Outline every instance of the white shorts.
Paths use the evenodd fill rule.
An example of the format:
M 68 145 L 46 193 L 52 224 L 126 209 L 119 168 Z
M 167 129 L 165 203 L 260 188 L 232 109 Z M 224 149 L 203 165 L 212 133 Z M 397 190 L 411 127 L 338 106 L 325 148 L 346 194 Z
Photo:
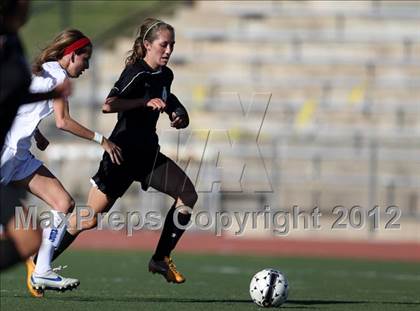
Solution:
M 4 145 L 1 155 L 0 170 L 0 183 L 6 185 L 12 181 L 22 180 L 22 179 L 26 178 L 35 172 L 39 167 L 43 165 L 43 162 L 35 158 L 33 154 L 28 150 L 17 150 Z

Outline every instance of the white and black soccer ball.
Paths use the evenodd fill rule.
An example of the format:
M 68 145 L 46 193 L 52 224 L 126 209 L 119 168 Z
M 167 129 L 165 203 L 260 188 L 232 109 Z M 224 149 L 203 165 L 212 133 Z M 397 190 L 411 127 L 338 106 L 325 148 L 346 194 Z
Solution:
M 253 301 L 258 305 L 262 307 L 278 307 L 286 301 L 288 296 L 288 282 L 286 276 L 281 272 L 275 269 L 267 268 L 255 274 L 252 279 L 250 285 L 250 295 Z

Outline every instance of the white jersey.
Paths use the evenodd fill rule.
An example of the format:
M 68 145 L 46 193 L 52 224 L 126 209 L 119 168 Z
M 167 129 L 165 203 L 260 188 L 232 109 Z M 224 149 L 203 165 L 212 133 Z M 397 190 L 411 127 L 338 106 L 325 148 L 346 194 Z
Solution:
M 13 124 L 9 132 L 6 137 L 5 145 L 11 148 L 29 150 L 31 146 L 31 139 L 36 128 L 42 119 L 43 119 L 53 112 L 52 100 L 39 101 L 40 102 L 23 105 L 19 108 Z M 67 75 L 66 71 L 58 64 L 60 63 L 54 61 L 45 63 L 42 65 L 43 69 L 40 76 L 33 76 L 30 88 L 30 93 L 38 93 L 51 91 L 53 89 L 59 84 L 63 82 Z
M 3 149 L 1 155 L 1 167 L 0 177 L 1 182 L 6 183 L 17 178 L 21 179 L 23 176 L 28 174 L 28 172 L 22 172 L 19 168 L 25 167 L 21 161 L 27 161 L 34 158 L 30 151 L 32 138 L 38 125 L 42 120 L 53 112 L 53 100 L 50 99 L 34 103 L 22 105 L 19 109 L 15 118 L 13 124 L 6 137 Z M 39 76 L 33 76 L 30 88 L 30 93 L 43 93 L 53 90 L 58 84 L 62 83 L 67 76 L 67 72 L 62 68 L 58 62 L 57 61 L 47 62 L 42 65 L 43 70 Z

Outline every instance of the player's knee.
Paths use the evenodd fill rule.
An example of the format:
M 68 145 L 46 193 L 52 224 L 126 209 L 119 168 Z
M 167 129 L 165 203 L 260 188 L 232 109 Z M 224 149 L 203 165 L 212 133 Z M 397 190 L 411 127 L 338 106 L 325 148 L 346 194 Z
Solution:
M 68 213 L 72 211 L 74 209 L 75 205 L 75 204 L 74 200 L 70 197 L 68 198 L 63 198 L 56 202 L 55 207 L 55 209 L 59 211 L 64 213 Z
M 184 193 L 183 197 L 182 201 L 183 199 L 184 204 L 188 206 L 192 209 L 196 203 L 198 199 L 198 195 L 194 188 L 188 191 L 189 192 Z
M 68 205 L 68 211 L 66 212 L 72 212 L 74 210 L 75 206 L 75 201 L 71 198 L 70 198 L 67 203 Z
M 174 212 L 175 213 L 177 214 L 177 223 L 183 226 L 187 226 L 189 223 L 192 216 L 192 208 L 188 207 L 190 206 L 183 205 L 179 205 L 181 206 L 177 206 Z
M 97 224 L 97 215 L 95 214 L 92 218 L 88 218 L 88 219 L 82 221 L 82 230 L 89 230 L 95 228 L 96 228 Z
M 191 217 L 193 206 L 193 200 L 189 201 L 187 197 L 184 194 L 180 196 L 176 199 L 174 212 L 175 212 L 175 210 L 178 215 L 178 221 L 180 216 L 183 220 L 184 218 L 186 222 L 188 222 L 190 217 Z
M 193 208 L 198 199 L 198 195 L 194 189 L 191 191 L 185 192 L 185 191 L 178 197 L 177 202 L 177 208 L 179 208 L 179 212 L 185 214 L 191 214 Z

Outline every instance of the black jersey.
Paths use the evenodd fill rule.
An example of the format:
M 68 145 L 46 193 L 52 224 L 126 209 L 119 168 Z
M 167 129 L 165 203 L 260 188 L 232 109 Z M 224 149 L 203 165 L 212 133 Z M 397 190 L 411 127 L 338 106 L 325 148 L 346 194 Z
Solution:
M 171 92 L 171 86 L 173 79 L 173 73 L 168 67 L 164 66 L 158 71 L 154 71 L 143 59 L 134 64 L 126 66 L 118 80 L 107 97 L 116 97 L 128 99 L 141 98 L 146 100 L 156 98 L 160 98 L 166 103 L 167 107 L 166 112 L 169 114 L 179 108 L 184 109 L 177 99 Z M 142 107 L 118 113 L 118 121 L 110 137 L 111 140 L 122 148 L 147 150 L 153 152 L 158 149 L 158 137 L 156 133 L 156 126 L 160 113 L 159 111 L 154 111 L 149 107 Z
M 18 109 L 28 95 L 31 78 L 29 68 L 24 57 L 24 52 L 18 36 L 16 33 L 6 33 L 2 31 L 0 33 L 0 151 L 3 145 L 5 137 L 12 124 Z

